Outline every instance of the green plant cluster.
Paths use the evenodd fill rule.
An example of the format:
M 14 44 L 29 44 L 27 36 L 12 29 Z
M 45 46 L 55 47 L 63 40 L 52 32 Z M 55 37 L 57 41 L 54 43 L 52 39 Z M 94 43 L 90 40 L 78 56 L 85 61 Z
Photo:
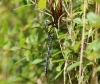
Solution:
M 85 0 L 86 2 L 84 6 L 84 0 L 61 0 L 64 1 L 63 10 L 64 15 L 62 16 L 60 25 L 59 29 L 56 28 L 49 25 L 48 26 L 48 21 L 51 22 L 53 21 L 52 16 L 48 13 L 50 12 L 50 8 L 48 5 L 48 0 L 1 0 L 0 3 L 0 57 L 0 84 L 78 84 L 80 79 L 79 77 L 80 63 L 81 54 L 83 55 L 82 60 L 82 70 L 81 68 L 82 75 L 82 79 L 81 84 L 96 84 L 96 82 L 100 83 L 100 1 L 98 0 Z M 50 56 L 49 61 L 47 78 L 44 71 L 44 70 L 48 44 L 49 43 L 48 36 L 48 32 L 45 31 L 47 27 L 51 29 L 52 28 L 53 28 L 54 34 Z M 82 38 L 84 42 L 83 44 L 83 48 L 82 47 Z M 84 30 L 82 29 L 85 28 Z M 94 76 L 92 75 L 95 74 Z

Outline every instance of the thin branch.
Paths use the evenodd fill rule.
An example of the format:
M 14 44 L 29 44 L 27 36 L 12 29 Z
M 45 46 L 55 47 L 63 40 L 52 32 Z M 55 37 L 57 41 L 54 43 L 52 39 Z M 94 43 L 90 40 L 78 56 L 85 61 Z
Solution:
M 69 83 L 72 84 L 71 78 L 69 73 L 68 72 L 69 79 Z
M 62 4 L 65 10 L 69 17 L 69 15 L 70 15 L 64 3 L 64 0 L 62 0 Z
M 64 75 L 63 73 L 64 77 L 64 84 L 66 84 L 66 69 L 68 64 L 67 61 L 68 59 L 65 60 L 64 71 Z
M 82 35 L 82 39 L 81 48 L 80 57 L 80 61 L 79 74 L 79 79 L 78 84 L 82 84 L 82 66 L 83 56 L 84 44 L 84 40 L 85 36 L 84 38 L 85 26 L 85 20 L 86 12 L 86 8 L 87 0 L 84 0 L 84 9 L 83 20 L 83 24 Z
M 60 28 L 60 24 L 61 18 L 66 14 L 64 13 L 59 17 L 58 22 L 58 30 Z
M 48 12 L 43 11 L 39 9 L 38 10 L 43 13 L 52 17 L 51 13 L 48 9 L 44 9 Z M 30 1 L 30 3 L 31 1 L 34 6 L 35 4 L 38 9 L 38 4 L 35 2 L 31 0 Z
M 35 4 L 37 3 L 33 1 L 31 0 L 30 0 L 31 3 L 37 6 L 39 5 Z

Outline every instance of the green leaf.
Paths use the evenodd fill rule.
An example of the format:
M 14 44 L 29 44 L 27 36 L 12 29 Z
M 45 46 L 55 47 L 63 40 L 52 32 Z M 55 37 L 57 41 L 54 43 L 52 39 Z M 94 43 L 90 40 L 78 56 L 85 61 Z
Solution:
M 87 14 L 87 18 L 90 23 L 93 27 L 100 27 L 100 19 L 99 15 L 96 14 L 92 12 L 91 12 Z
M 31 53 L 30 50 L 26 50 L 24 53 L 24 57 L 25 56 L 27 61 L 29 61 L 29 57 Z
M 83 3 L 80 7 L 80 8 L 84 13 L 84 5 Z M 88 4 L 86 2 L 85 7 L 87 10 L 88 8 Z
M 24 36 L 23 32 L 19 32 L 19 39 L 23 38 Z
M 86 58 L 91 59 L 89 60 L 98 59 L 100 58 L 100 51 L 92 51 L 91 53 L 86 56 Z
M 76 62 L 74 63 L 69 66 L 68 65 L 67 71 L 69 71 L 78 66 L 79 66 L 80 62 Z
M 25 38 L 22 38 L 20 41 L 20 46 L 23 47 L 25 43 Z
M 43 61 L 43 59 L 36 59 L 31 63 L 33 64 L 37 64 Z
M 58 67 L 57 66 L 56 71 L 61 71 L 61 66 L 62 68 L 63 63 L 60 63 Z
M 95 51 L 99 51 L 100 49 L 100 40 L 99 39 L 95 39 L 97 40 L 91 41 L 93 42 L 89 44 L 87 48 L 87 54 L 88 52 L 89 51 L 93 51 L 91 50 Z
M 64 50 L 59 51 L 53 54 L 52 57 L 53 57 L 63 52 L 65 52 L 69 53 L 70 51 L 68 49 L 64 49 Z
M 11 84 L 15 82 L 21 81 L 21 78 L 16 76 L 12 76 L 7 79 L 7 84 Z
M 1 48 L 4 44 L 4 34 L 0 34 L 0 46 Z
M 39 0 L 38 5 L 39 8 L 41 9 L 45 9 L 46 7 L 46 0 Z
M 53 57 L 63 52 L 61 51 L 59 51 L 55 53 L 51 56 Z
M 67 2 L 65 3 L 69 2 L 69 0 L 64 0 Z
M 25 61 L 25 57 L 17 61 L 14 65 L 15 65 L 23 61 L 24 59 Z
M 8 30 L 8 25 L 7 21 L 4 21 L 3 25 L 3 29 L 2 33 L 5 34 L 7 34 Z
M 80 46 L 81 42 L 80 40 L 74 47 L 74 52 L 77 52 Z
M 98 66 L 96 70 L 98 72 L 99 71 L 100 73 L 100 66 Z
M 0 47 L 2 47 L 5 43 L 5 35 L 7 34 L 8 30 L 8 25 L 7 21 L 4 21 L 2 28 L 2 30 L 0 31 L 2 31 L 0 35 Z
M 85 65 L 87 66 L 93 65 L 93 62 L 90 62 Z
M 73 21 L 73 22 L 78 24 L 82 24 L 82 22 L 81 18 L 75 18 Z
M 66 49 L 66 51 L 64 51 L 64 55 L 65 53 L 64 58 L 65 59 L 66 59 L 68 55 L 71 51 L 72 50 Z
M 56 79 L 62 74 L 63 70 L 59 72 L 55 77 L 55 79 Z
M 64 59 L 60 59 L 56 60 L 51 61 L 54 63 L 64 61 Z
M 66 37 L 68 35 L 66 34 L 62 34 L 62 32 L 59 36 L 59 39 L 62 39 Z
M 18 47 L 13 47 L 9 50 L 15 51 L 21 49 Z

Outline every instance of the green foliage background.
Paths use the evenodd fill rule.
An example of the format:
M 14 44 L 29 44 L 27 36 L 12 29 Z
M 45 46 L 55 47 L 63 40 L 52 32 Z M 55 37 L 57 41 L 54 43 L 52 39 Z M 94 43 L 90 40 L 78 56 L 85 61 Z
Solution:
M 30 0 L 4 0 L 0 1 L 0 63 L 1 61 L 0 68 L 0 84 L 59 84 L 63 84 L 64 79 L 63 75 L 65 64 L 66 59 L 68 59 L 67 63 L 66 74 L 66 84 L 70 84 L 70 79 L 72 82 L 72 84 L 78 84 L 78 77 L 79 60 L 81 45 L 82 29 L 83 25 L 82 21 L 83 21 L 84 8 L 83 1 L 85 0 L 77 0 L 73 1 L 73 12 L 72 10 L 73 16 L 73 26 L 70 20 L 71 16 L 64 16 L 69 22 L 66 23 L 66 27 L 67 29 L 63 31 L 64 30 L 58 31 L 58 35 L 58 37 L 56 33 L 56 32 L 54 34 L 53 43 L 53 47 L 51 50 L 51 54 L 49 66 L 48 76 L 48 80 L 49 82 L 47 83 L 47 79 L 44 72 L 45 60 L 47 50 L 48 36 L 46 32 L 45 31 L 46 24 L 46 20 L 51 20 L 51 18 L 49 15 L 45 15 L 44 12 L 41 12 L 41 9 L 44 9 L 46 4 L 44 2 L 44 6 L 41 2 L 41 0 L 40 1 L 38 5 L 41 8 L 39 9 L 35 6 L 37 5 L 33 5 Z M 100 16 L 95 13 L 95 1 L 91 0 L 88 0 L 87 6 L 86 17 L 86 23 L 85 36 L 83 64 L 83 72 L 84 76 L 83 79 L 83 84 L 90 84 L 89 81 L 91 80 L 92 68 L 93 65 L 97 64 L 96 68 L 98 79 L 99 84 L 100 82 L 100 65 L 99 67 L 100 61 L 100 38 L 99 40 L 100 34 Z M 66 7 L 70 8 L 69 4 L 69 0 L 65 0 Z M 61 40 L 61 44 L 63 45 L 63 50 L 60 49 L 59 40 Z M 94 59 L 98 60 L 95 63 Z M 63 57 L 62 53 L 63 51 L 64 55 Z M 39 2 L 36 0 L 37 4 Z M 97 0 L 97 1 L 99 5 L 99 1 Z M 54 29 L 54 31 L 58 30 Z M 49 9 L 48 5 L 47 8 Z

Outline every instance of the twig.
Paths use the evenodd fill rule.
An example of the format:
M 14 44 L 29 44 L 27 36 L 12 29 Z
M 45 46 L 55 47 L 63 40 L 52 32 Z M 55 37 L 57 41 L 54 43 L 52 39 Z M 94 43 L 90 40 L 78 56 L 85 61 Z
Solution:
M 71 78 L 69 73 L 68 72 L 69 79 L 69 83 L 72 84 Z
M 62 0 L 62 4 L 65 10 L 69 17 L 69 15 L 70 15 L 64 3 L 64 0 Z
M 50 11 L 48 9 L 44 9 L 48 12 L 43 11 L 39 9 L 38 8 L 39 11 L 47 15 L 52 16 Z M 33 5 L 37 5 L 35 6 L 38 7 L 38 4 L 35 2 L 31 0 L 29 1 L 32 2 Z
M 64 68 L 64 75 L 63 73 L 64 77 L 64 84 L 66 84 L 66 70 L 68 65 L 67 61 L 68 63 L 68 58 L 66 58 Z M 69 74 L 68 72 L 69 80 L 70 84 L 72 84 L 72 82 Z
M 31 0 L 29 1 L 32 2 L 34 5 L 39 6 L 36 4 L 37 3 Z
M 60 21 L 64 14 L 65 16 L 65 13 L 64 13 L 59 17 L 58 22 L 58 30 L 60 27 Z
M 66 70 L 68 63 L 67 65 L 67 61 L 68 59 L 66 57 L 64 68 L 64 84 L 66 84 Z
M 82 36 L 82 41 L 81 46 L 80 57 L 80 61 L 79 74 L 79 79 L 78 84 L 82 84 L 82 64 L 83 56 L 84 44 L 84 38 L 85 26 L 85 22 L 86 10 L 86 6 L 87 0 L 84 0 L 84 10 L 83 19 L 83 23 Z

